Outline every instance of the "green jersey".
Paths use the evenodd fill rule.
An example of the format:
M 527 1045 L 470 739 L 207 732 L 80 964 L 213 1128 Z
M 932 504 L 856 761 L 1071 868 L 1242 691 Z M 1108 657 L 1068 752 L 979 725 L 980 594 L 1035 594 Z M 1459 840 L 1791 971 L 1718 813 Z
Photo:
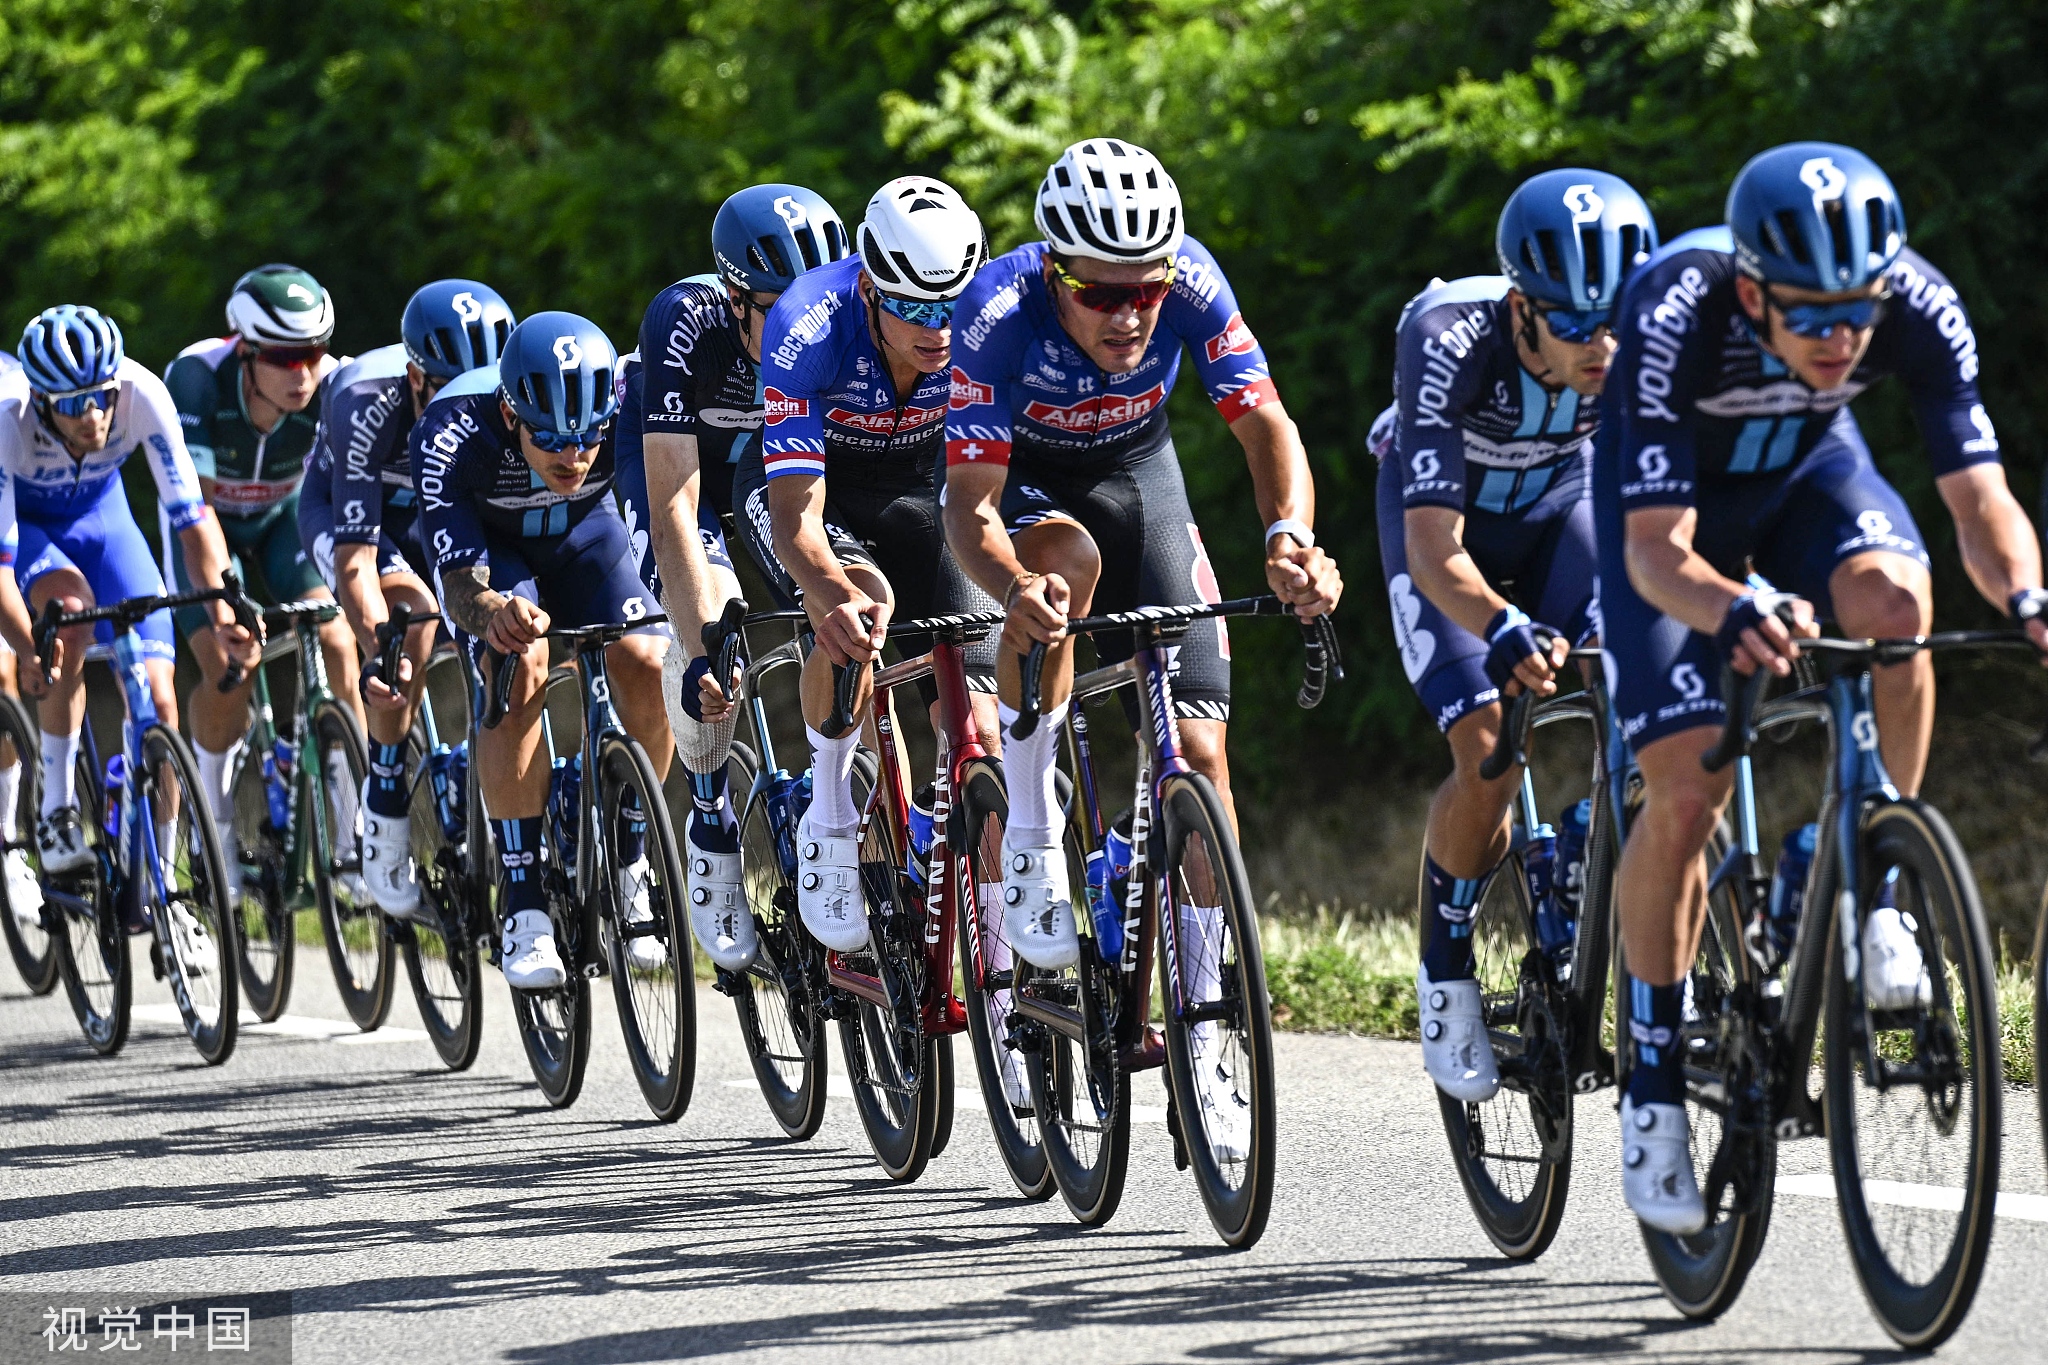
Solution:
M 227 520 L 258 521 L 266 518 L 295 494 L 317 431 L 317 401 L 302 412 L 287 414 L 270 433 L 259 432 L 250 420 L 244 398 L 243 365 L 235 336 L 198 341 L 181 352 L 166 372 L 166 383 L 179 414 L 186 444 L 199 477 L 214 480 L 212 501 L 217 513 Z

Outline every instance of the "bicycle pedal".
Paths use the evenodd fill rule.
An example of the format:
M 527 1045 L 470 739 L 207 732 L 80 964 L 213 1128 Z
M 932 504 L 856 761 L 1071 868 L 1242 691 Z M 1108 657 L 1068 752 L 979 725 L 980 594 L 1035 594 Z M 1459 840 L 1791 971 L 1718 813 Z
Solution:
M 1119 1051 L 1118 1064 L 1127 1071 L 1138 1071 L 1160 1068 L 1165 1064 L 1166 1050 L 1163 1029 L 1157 1025 L 1147 1025 L 1143 1039 L 1135 1046 Z

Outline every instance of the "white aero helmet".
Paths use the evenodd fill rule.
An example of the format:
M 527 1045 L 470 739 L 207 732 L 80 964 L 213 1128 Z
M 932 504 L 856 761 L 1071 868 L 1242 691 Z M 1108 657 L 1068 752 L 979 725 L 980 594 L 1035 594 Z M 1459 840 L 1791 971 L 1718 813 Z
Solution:
M 869 275 L 884 294 L 926 302 L 957 299 L 988 256 L 986 236 L 979 217 L 952 187 L 927 176 L 905 176 L 888 182 L 870 199 L 858 235 L 858 252 Z
M 249 343 L 261 347 L 302 347 L 328 344 L 335 327 L 334 311 L 329 293 L 307 272 L 289 264 L 268 264 L 249 271 L 238 280 L 224 310 L 229 328 Z
M 1113 138 L 1092 138 L 1070 145 L 1049 169 L 1037 194 L 1033 218 L 1055 253 L 1122 264 L 1137 264 L 1173 257 L 1184 236 L 1184 215 L 1177 185 L 1154 154 L 1141 147 Z

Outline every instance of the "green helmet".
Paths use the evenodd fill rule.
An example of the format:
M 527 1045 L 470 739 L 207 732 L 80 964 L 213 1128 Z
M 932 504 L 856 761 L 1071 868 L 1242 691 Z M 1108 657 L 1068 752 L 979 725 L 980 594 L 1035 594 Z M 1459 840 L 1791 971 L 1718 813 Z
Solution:
M 288 264 L 269 264 L 246 273 L 237 282 L 226 306 L 226 319 L 231 331 L 250 343 L 261 347 L 288 347 L 326 345 L 333 334 L 334 320 L 332 301 L 323 287 L 308 272 Z

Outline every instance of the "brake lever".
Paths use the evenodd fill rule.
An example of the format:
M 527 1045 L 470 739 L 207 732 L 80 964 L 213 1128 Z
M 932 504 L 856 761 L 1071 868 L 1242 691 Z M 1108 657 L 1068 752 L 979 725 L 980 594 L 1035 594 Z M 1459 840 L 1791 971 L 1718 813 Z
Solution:
M 55 678 L 50 668 L 50 658 L 64 611 L 61 602 L 54 599 L 47 602 L 34 630 L 34 641 L 38 664 L 46 688 L 54 685 Z
M 519 655 L 502 654 L 487 645 L 485 649 L 484 673 L 487 679 L 487 693 L 482 724 L 484 729 L 495 729 L 504 718 L 509 708 L 509 692 Z
M 399 671 L 404 655 L 404 643 L 412 622 L 412 609 L 406 602 L 393 605 L 389 618 L 375 630 L 376 652 L 372 666 L 364 670 L 359 678 L 359 689 L 365 702 L 370 701 L 366 686 L 374 678 L 395 693 L 400 685 Z
M 1020 663 L 1020 703 L 1017 717 L 1010 727 L 1011 737 L 1017 740 L 1025 739 L 1035 732 L 1041 718 L 1042 702 L 1042 674 L 1049 647 L 1044 641 L 1034 641 Z
M 737 665 L 739 651 L 743 636 L 743 624 L 749 606 L 743 598 L 734 597 L 728 600 L 719 618 L 702 626 L 701 636 L 706 655 L 711 661 L 710 673 L 722 691 L 733 691 L 731 681 Z M 728 700 L 738 700 L 733 696 L 728 696 Z
M 1303 709 L 1313 709 L 1322 701 L 1331 682 L 1342 682 L 1345 676 L 1342 656 L 1333 621 L 1327 613 L 1316 617 L 1302 619 L 1300 625 L 1304 639 L 1303 681 L 1297 695 L 1297 705 Z

